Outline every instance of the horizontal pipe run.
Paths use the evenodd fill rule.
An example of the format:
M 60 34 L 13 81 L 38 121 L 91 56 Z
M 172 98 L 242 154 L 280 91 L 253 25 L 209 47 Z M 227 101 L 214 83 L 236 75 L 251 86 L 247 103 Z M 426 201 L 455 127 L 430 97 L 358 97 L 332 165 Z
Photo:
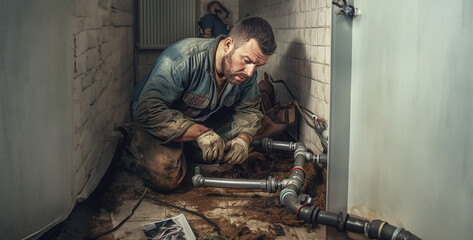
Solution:
M 347 224 L 346 226 L 347 230 L 352 231 L 350 232 L 361 233 L 366 234 L 367 228 L 369 225 L 369 221 L 364 220 L 351 217 L 348 217 Z
M 213 187 L 228 188 L 249 189 L 253 189 L 266 190 L 270 192 L 274 192 L 282 188 L 282 183 L 278 181 L 271 177 L 268 178 L 268 180 L 257 180 L 239 179 L 219 178 L 205 177 L 199 174 L 193 176 L 192 180 L 194 187 Z
M 273 141 L 272 142 L 271 147 L 273 148 L 271 149 L 278 150 L 293 151 L 294 145 L 295 144 L 291 142 Z
M 260 149 L 266 151 L 280 150 L 289 151 L 294 151 L 296 148 L 296 143 L 291 142 L 275 141 L 269 138 L 265 138 L 257 140 L 256 140 L 250 145 L 252 146 Z
M 282 203 L 293 213 L 300 219 L 302 219 L 309 223 L 316 225 L 321 224 L 327 226 L 336 228 L 338 231 L 342 232 L 347 230 L 356 233 L 364 234 L 372 239 L 391 240 L 421 240 L 417 236 L 402 228 L 397 228 L 384 221 L 378 220 L 374 220 L 371 222 L 349 216 L 349 214 L 326 212 L 328 211 L 323 211 L 316 207 L 308 204 L 304 204 L 300 203 L 298 197 L 294 194 L 285 194 L 281 200 Z M 282 194 L 285 190 L 283 188 Z

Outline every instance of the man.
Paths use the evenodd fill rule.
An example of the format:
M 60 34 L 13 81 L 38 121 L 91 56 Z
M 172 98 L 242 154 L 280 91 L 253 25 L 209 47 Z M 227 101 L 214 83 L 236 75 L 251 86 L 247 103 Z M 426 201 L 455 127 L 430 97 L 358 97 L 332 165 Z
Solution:
M 203 31 L 203 36 L 201 37 L 208 38 L 214 38 L 222 34 L 227 35 L 232 27 L 232 23 L 228 18 L 228 12 L 219 1 L 210 1 L 207 6 L 207 14 L 202 17 L 200 21 L 201 27 Z
M 135 88 L 132 107 L 133 119 L 139 123 L 130 147 L 139 159 L 136 171 L 144 181 L 154 188 L 161 191 L 171 191 L 178 187 L 186 172 L 186 160 L 201 161 L 208 163 L 215 162 L 232 165 L 244 162 L 248 155 L 248 147 L 260 126 L 262 114 L 259 110 L 260 95 L 257 83 L 256 69 L 265 64 L 276 48 L 274 36 L 270 25 L 264 19 L 257 17 L 251 17 L 240 20 L 226 37 L 222 35 L 215 39 L 184 39 L 170 46 L 158 57 L 149 73 Z

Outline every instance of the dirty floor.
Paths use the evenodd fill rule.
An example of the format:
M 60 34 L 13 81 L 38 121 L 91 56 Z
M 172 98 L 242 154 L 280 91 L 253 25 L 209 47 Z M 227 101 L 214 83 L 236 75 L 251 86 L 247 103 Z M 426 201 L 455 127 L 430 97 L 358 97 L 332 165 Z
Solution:
M 298 219 L 281 204 L 278 197 L 279 192 L 273 193 L 257 190 L 210 188 L 193 188 L 191 181 L 194 165 L 189 164 L 187 175 L 181 187 L 173 193 L 167 194 L 158 193 L 148 188 L 131 172 L 126 170 L 122 163 L 132 157 L 122 148 L 117 155 L 104 180 L 91 198 L 88 203 L 77 204 L 95 209 L 89 218 L 82 216 L 82 222 L 87 221 L 89 227 L 72 227 L 62 226 L 59 235 L 56 239 L 88 239 L 115 227 L 130 214 L 132 210 L 146 191 L 146 195 L 131 217 L 118 230 L 97 239 L 146 239 L 142 229 L 144 224 L 152 223 L 184 214 L 193 232 L 197 239 L 325 239 L 325 226 L 314 226 Z M 215 165 L 201 165 L 201 173 L 207 177 L 218 177 L 256 179 L 267 179 L 269 175 L 279 180 L 287 178 L 293 163 L 292 153 L 286 152 L 261 153 L 254 149 L 246 163 L 228 169 Z M 308 163 L 305 167 L 308 176 L 303 187 L 303 192 L 314 198 L 314 205 L 325 210 L 325 171 Z M 198 213 L 209 219 L 213 224 L 205 220 L 201 217 L 165 204 L 167 203 Z M 69 225 L 73 225 L 74 220 L 68 219 Z

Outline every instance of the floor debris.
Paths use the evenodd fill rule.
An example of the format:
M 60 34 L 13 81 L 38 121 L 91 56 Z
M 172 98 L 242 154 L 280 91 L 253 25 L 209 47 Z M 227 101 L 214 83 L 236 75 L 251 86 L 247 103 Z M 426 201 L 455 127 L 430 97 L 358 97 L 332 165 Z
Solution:
M 258 190 L 212 188 L 194 188 L 191 181 L 193 174 L 193 165 L 189 164 L 188 173 L 181 187 L 168 195 L 155 192 L 150 189 L 144 199 L 131 218 L 116 231 L 99 238 L 101 240 L 124 239 L 146 239 L 142 229 L 144 224 L 150 223 L 173 217 L 183 213 L 187 219 L 197 239 L 234 239 L 238 240 L 253 239 L 325 239 L 325 226 L 313 226 L 299 219 L 282 205 L 279 200 L 279 193 L 269 193 Z M 120 163 L 120 159 L 116 159 L 107 174 L 109 178 L 96 196 L 98 199 L 96 208 L 100 209 L 95 216 L 90 217 L 90 227 L 89 236 L 95 236 L 116 226 L 128 216 L 146 188 L 140 180 L 132 173 L 124 169 Z M 242 178 L 249 179 L 267 179 L 269 175 L 279 180 L 289 177 L 293 162 L 293 154 L 288 152 L 277 152 L 267 153 L 251 152 L 246 163 L 230 168 L 223 167 L 216 165 L 201 165 L 201 174 L 208 177 Z M 314 198 L 314 205 L 325 210 L 325 170 L 307 163 L 305 167 L 307 175 L 302 191 Z M 156 202 L 151 199 L 158 199 L 191 211 L 201 213 L 220 227 L 220 235 L 212 224 L 200 217 Z M 128 157 L 126 151 L 122 151 L 118 156 L 122 158 Z

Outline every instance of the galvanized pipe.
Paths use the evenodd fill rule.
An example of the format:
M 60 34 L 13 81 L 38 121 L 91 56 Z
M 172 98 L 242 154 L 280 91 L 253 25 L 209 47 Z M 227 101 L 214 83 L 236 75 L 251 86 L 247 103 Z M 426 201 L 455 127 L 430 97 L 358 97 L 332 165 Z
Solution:
M 266 190 L 271 193 L 273 193 L 281 189 L 283 185 L 282 182 L 276 180 L 270 176 L 267 180 L 259 180 L 237 179 L 219 178 L 205 177 L 200 174 L 195 174 L 192 179 L 193 185 L 196 187 L 213 187 L 228 188 L 249 189 L 253 189 Z
M 272 139 L 268 138 L 264 138 L 259 140 L 256 140 L 250 145 L 259 148 L 265 151 L 279 150 L 290 151 L 294 151 L 296 148 L 296 143 L 292 142 L 274 141 Z

